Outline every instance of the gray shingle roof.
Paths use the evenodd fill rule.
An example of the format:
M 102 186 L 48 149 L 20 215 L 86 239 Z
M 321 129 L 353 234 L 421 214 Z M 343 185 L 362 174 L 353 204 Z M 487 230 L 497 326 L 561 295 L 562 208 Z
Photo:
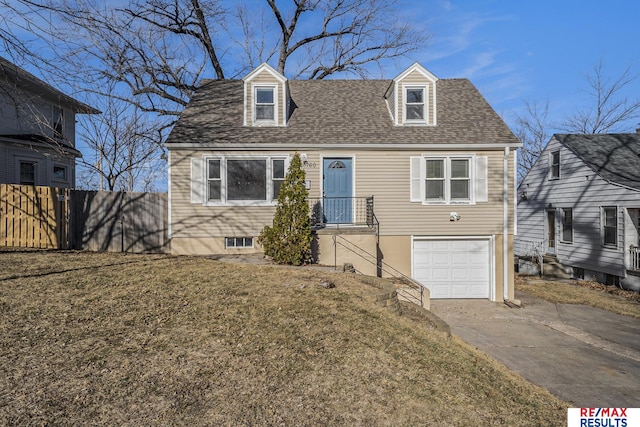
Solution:
M 99 114 L 100 111 L 65 94 L 54 87 L 6 59 L 0 56 L 0 78 L 8 79 L 13 82 L 18 86 L 39 94 L 54 98 L 69 105 L 76 113 L 91 114 Z
M 166 142 L 170 144 L 188 143 L 289 144 L 463 144 L 519 144 L 518 140 L 472 84 L 467 79 L 442 79 L 437 81 L 437 126 L 394 126 L 384 95 L 392 80 L 331 80 L 289 81 L 290 96 L 295 105 L 287 127 L 259 127 L 243 126 L 243 80 L 208 81 L 203 83 L 181 116 Z
M 597 173 L 609 182 L 613 182 L 633 188 L 640 189 L 640 134 L 636 133 L 626 134 L 559 134 L 553 135 L 557 140 L 569 148 Z

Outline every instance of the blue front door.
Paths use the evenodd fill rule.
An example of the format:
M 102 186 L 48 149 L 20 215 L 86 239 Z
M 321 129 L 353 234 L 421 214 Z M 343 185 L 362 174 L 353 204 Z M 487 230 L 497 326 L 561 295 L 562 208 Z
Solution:
M 352 158 L 323 158 L 324 202 L 324 214 L 326 223 L 351 223 L 353 218 L 353 203 L 352 162 Z

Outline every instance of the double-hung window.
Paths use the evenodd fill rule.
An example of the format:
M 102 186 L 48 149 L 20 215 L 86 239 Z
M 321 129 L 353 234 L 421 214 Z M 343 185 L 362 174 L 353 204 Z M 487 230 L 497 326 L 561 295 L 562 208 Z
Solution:
M 277 200 L 280 190 L 281 186 L 284 181 L 286 170 L 285 159 L 271 159 L 272 165 L 272 191 L 271 196 L 273 200 Z
M 410 193 L 412 202 L 421 202 L 425 204 L 470 204 L 478 202 L 484 202 L 488 201 L 487 182 L 487 158 L 483 156 L 463 155 L 461 156 L 423 156 L 411 158 L 411 176 Z
M 412 123 L 410 122 L 423 123 L 426 121 L 425 107 L 426 91 L 424 87 L 405 87 L 405 122 Z
M 269 203 L 277 199 L 286 171 L 286 158 L 282 157 L 218 157 L 214 158 L 206 158 L 204 175 L 206 179 L 206 203 L 241 204 L 251 202 L 265 202 Z M 197 169 L 194 178 L 194 184 L 197 193 Z
M 258 123 L 262 122 L 269 123 L 275 122 L 275 87 L 260 86 L 255 88 L 254 120 Z
M 571 208 L 561 208 L 562 216 L 562 241 L 565 243 L 573 243 L 573 216 Z
M 35 185 L 36 166 L 36 162 L 26 161 L 20 161 L 19 165 L 20 181 L 20 185 Z
M 611 247 L 617 247 L 617 207 L 602 207 L 602 227 L 603 245 Z
M 59 108 L 54 106 L 52 112 L 52 119 L 51 126 L 53 133 L 53 137 L 57 139 L 63 139 L 63 125 L 64 119 L 63 110 Z
M 550 164 L 549 179 L 559 179 L 560 177 L 560 152 L 558 151 L 554 151 L 550 153 L 549 162 Z

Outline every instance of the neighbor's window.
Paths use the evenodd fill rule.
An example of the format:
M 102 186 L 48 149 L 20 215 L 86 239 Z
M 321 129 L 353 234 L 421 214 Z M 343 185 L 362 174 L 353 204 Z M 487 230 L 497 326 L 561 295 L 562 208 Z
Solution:
M 561 208 L 562 216 L 562 241 L 566 243 L 573 243 L 573 227 L 572 208 Z
M 35 185 L 35 162 L 21 161 L 19 165 L 20 173 L 20 185 Z
M 552 179 L 556 179 L 560 177 L 560 153 L 559 151 L 555 151 L 550 153 L 550 173 L 549 177 Z
M 53 137 L 59 139 L 63 139 L 63 121 L 64 123 L 63 114 L 63 110 L 57 107 L 53 107 L 52 122 L 51 124 L 53 132 Z
M 207 200 L 214 202 L 271 201 L 276 199 L 286 171 L 286 160 L 282 158 L 213 158 L 207 160 Z
M 442 158 L 436 159 L 426 158 L 426 202 L 467 202 L 471 201 L 471 195 L 470 158 Z
M 406 94 L 405 103 L 405 119 L 408 121 L 425 121 L 425 103 L 424 88 L 407 88 L 405 94 Z
M 225 237 L 225 244 L 226 248 L 253 248 L 253 237 Z
M 617 246 L 617 207 L 603 207 L 602 210 L 603 239 L 603 244 L 606 246 Z
M 54 180 L 63 181 L 67 181 L 67 167 L 63 166 L 55 165 L 53 167 L 53 172 L 52 177 Z
M 255 121 L 275 121 L 275 103 L 274 88 L 270 87 L 258 87 L 255 91 Z

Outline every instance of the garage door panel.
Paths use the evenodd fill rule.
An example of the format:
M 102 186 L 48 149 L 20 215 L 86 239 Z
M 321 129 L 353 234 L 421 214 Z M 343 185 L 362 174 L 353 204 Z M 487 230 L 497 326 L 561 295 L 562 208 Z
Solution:
M 468 280 L 472 277 L 467 270 L 458 269 L 455 269 L 451 270 L 451 279 L 455 281 Z
M 433 270 L 432 268 L 432 273 L 430 276 L 431 280 L 435 281 L 448 280 L 451 278 L 451 271 L 450 269 L 438 268 L 434 268 Z
M 413 249 L 414 269 L 414 278 L 429 287 L 431 298 L 490 298 L 490 259 L 489 250 L 490 242 L 486 239 L 453 239 L 451 240 L 415 240 Z

